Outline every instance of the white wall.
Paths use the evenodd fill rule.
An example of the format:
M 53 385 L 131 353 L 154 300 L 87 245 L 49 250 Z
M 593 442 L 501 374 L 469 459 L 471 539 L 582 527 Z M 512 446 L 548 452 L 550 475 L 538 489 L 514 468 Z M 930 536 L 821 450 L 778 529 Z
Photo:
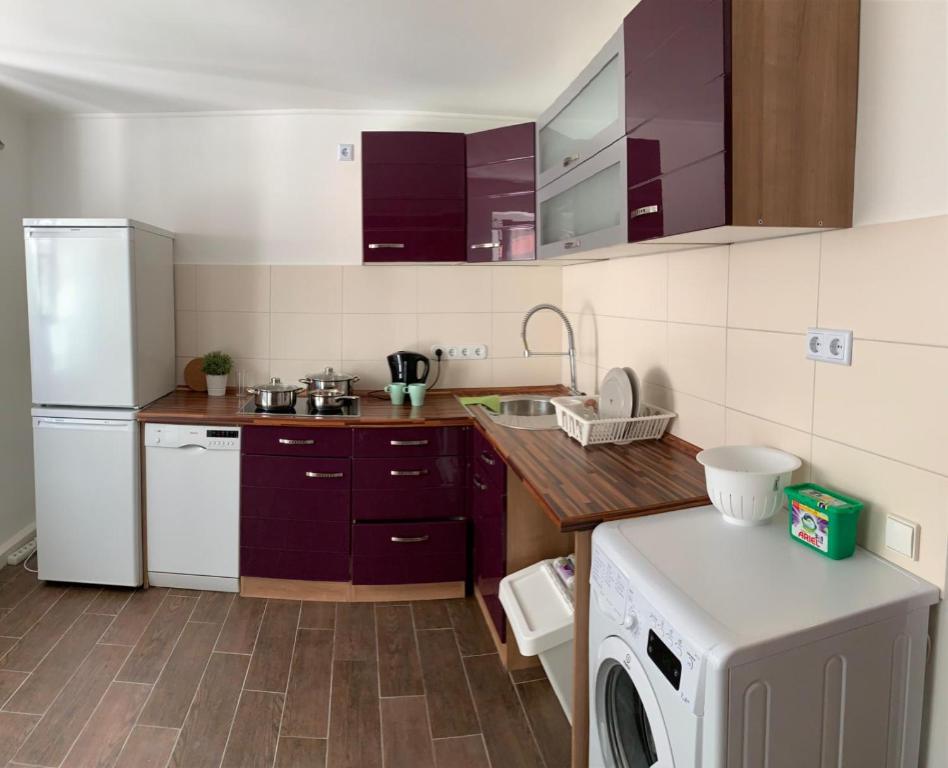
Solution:
M 360 264 L 362 259 L 360 131 L 365 130 L 423 130 L 471 132 L 517 121 L 497 118 L 416 113 L 292 111 L 151 116 L 44 118 L 36 121 L 33 163 L 34 183 L 31 216 L 134 217 L 177 232 L 176 261 L 180 263 L 255 264 Z M 356 148 L 356 162 L 336 161 L 337 143 L 353 143 Z
M 28 127 L 25 117 L 13 103 L 0 95 L 0 139 L 7 145 L 0 153 L 0 358 L 3 362 L 4 395 L 0 407 L 0 539 L 0 554 L 4 559 L 7 550 L 19 544 L 34 523 L 32 441 L 30 410 L 31 401 L 22 218 L 27 213 L 29 188 L 28 159 Z

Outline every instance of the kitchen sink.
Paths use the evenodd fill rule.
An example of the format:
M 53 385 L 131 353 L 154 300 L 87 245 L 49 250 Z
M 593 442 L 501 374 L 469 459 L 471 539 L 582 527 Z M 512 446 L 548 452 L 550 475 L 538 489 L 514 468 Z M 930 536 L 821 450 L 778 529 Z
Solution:
M 486 408 L 485 411 L 496 424 L 514 429 L 537 430 L 547 430 L 558 429 L 554 406 L 550 401 L 550 397 L 513 395 L 500 397 L 500 413 L 494 413 Z

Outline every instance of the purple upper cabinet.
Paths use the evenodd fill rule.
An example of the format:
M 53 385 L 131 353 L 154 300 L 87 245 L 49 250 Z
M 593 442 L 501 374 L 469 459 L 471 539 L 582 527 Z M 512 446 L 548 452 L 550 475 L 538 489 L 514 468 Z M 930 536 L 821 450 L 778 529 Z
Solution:
M 363 254 L 365 262 L 463 261 L 465 257 L 465 135 L 457 133 L 418 132 L 363 132 L 362 137 L 363 210 Z
M 524 123 L 467 135 L 467 262 L 531 260 L 536 258 L 535 239 L 535 123 Z

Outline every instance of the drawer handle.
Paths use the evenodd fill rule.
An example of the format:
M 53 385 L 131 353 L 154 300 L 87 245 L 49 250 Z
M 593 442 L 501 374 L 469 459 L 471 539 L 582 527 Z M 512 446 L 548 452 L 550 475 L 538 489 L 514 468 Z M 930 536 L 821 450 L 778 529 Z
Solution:
M 579 160 L 580 158 L 579 154 L 574 154 L 566 156 L 562 159 L 562 163 L 563 167 L 569 167 L 573 163 Z
M 299 439 L 279 438 L 278 443 L 282 445 L 313 445 L 316 441 L 313 439 Z
M 372 250 L 379 249 L 401 249 L 405 248 L 405 243 L 369 243 L 367 247 Z
M 482 451 L 480 455 L 481 460 L 486 464 L 490 466 L 496 466 L 496 460 L 491 457 L 486 451 Z
M 630 210 L 630 220 L 640 216 L 658 213 L 661 207 L 657 204 L 649 205 Z
M 573 240 L 564 242 L 563 247 L 568 250 L 578 248 L 581 244 L 581 240 Z
M 473 250 L 476 249 L 481 249 L 496 248 L 501 247 L 501 243 L 497 242 L 484 242 L 486 243 L 472 244 L 469 248 Z
M 343 472 L 318 472 L 306 471 L 305 476 L 309 478 L 324 479 L 332 479 L 345 477 Z
M 416 470 L 390 470 L 390 475 L 394 477 L 421 476 L 427 475 L 430 472 L 426 469 L 420 469 Z
M 405 537 L 391 536 L 391 542 L 396 543 L 420 543 L 429 540 L 429 535 L 422 535 L 424 536 L 412 537 Z
M 429 440 L 425 439 L 419 440 L 390 440 L 390 445 L 398 447 L 409 446 L 425 446 L 429 444 Z
M 486 491 L 488 488 L 488 486 L 477 478 L 476 476 L 472 477 L 472 482 L 476 488 L 482 491 Z

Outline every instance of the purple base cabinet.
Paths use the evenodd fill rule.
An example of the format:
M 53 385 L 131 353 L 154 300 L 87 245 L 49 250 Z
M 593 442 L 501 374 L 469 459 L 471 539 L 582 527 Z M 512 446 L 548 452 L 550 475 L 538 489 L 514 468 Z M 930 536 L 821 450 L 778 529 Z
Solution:
M 354 584 L 398 584 L 464 581 L 466 577 L 467 520 L 445 520 L 404 523 L 354 523 L 353 528 L 353 543 L 352 580 Z
M 472 440 L 471 467 L 471 514 L 474 531 L 473 556 L 474 583 L 483 600 L 501 641 L 506 643 L 506 624 L 504 611 L 499 599 L 500 580 L 506 575 L 507 526 L 506 509 L 506 466 L 500 457 L 480 433 L 474 430 Z

